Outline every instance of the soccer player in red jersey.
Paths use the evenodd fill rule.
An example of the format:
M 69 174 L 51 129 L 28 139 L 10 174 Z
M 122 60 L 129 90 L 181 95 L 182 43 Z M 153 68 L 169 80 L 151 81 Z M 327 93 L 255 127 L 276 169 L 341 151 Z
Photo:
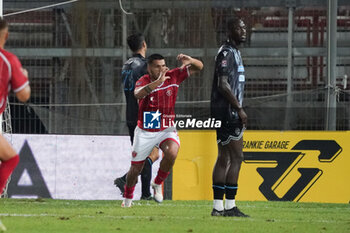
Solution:
M 182 63 L 181 67 L 170 70 L 166 65 L 164 57 L 159 54 L 152 54 L 148 59 L 148 73 L 137 81 L 134 94 L 139 101 L 138 124 L 135 130 L 135 137 L 133 147 L 131 166 L 128 172 L 124 195 L 125 198 L 121 207 L 131 207 L 134 189 L 137 182 L 137 176 L 141 171 L 145 160 L 155 146 L 158 146 L 164 153 L 157 175 L 152 185 L 155 201 L 159 202 L 163 202 L 162 184 L 169 174 L 177 156 L 180 144 L 176 129 L 173 125 L 175 117 L 174 109 L 179 85 L 187 78 L 191 75 L 198 72 L 204 68 L 202 62 L 187 55 L 180 54 L 176 57 Z
M 126 99 L 126 116 L 127 126 L 129 130 L 130 139 L 132 145 L 134 140 L 134 132 L 137 125 L 138 117 L 138 102 L 134 95 L 135 84 L 143 75 L 147 74 L 147 61 L 146 56 L 147 48 L 147 44 L 143 35 L 138 33 L 139 34 L 132 34 L 127 38 L 127 42 L 131 51 L 133 52 L 133 56 L 127 60 L 124 64 L 122 68 L 122 76 L 124 88 L 124 92 Z M 150 155 L 145 161 L 144 166 L 140 174 L 142 187 L 141 190 L 141 200 L 148 200 L 152 199 L 150 188 L 152 176 L 152 168 L 153 162 L 159 159 L 159 153 L 158 148 L 154 148 Z M 120 177 L 114 180 L 114 184 L 118 187 L 123 195 L 127 177 L 127 173 Z
M 30 97 L 30 88 L 28 78 L 28 72 L 22 66 L 20 62 L 16 56 L 8 51 L 4 50 L 4 46 L 9 35 L 7 22 L 4 19 L 0 18 L 0 114 L 2 114 L 6 107 L 6 103 L 8 92 L 12 89 L 15 93 L 17 98 L 22 102 L 26 102 Z M 19 156 L 5 138 L 0 133 L 0 193 L 1 195 L 6 184 L 8 178 L 12 172 L 15 168 L 19 161 Z

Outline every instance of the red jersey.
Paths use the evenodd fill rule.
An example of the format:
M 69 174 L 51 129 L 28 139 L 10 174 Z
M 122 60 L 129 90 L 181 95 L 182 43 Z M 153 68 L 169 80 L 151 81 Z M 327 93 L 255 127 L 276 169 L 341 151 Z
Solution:
M 0 49 L 0 114 L 5 110 L 6 106 L 6 101 L 8 93 L 11 89 L 16 93 L 26 87 L 29 83 L 28 78 L 23 74 L 22 69 L 21 71 L 22 66 L 18 58 L 13 54 L 3 49 Z
M 168 79 L 151 92 L 150 94 L 143 98 L 139 100 L 138 123 L 138 127 L 147 131 L 161 131 L 173 125 L 175 117 L 175 113 L 174 111 L 176 99 L 178 91 L 179 84 L 187 78 L 189 77 L 189 73 L 188 66 L 184 68 L 176 68 L 169 71 L 165 74 L 171 78 Z M 136 88 L 142 87 L 152 82 L 150 77 L 147 73 L 139 79 L 136 83 Z

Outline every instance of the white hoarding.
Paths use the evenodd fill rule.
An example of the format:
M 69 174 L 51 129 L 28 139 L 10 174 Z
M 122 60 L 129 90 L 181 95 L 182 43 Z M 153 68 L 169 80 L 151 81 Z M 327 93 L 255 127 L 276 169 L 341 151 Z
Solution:
M 8 192 L 11 197 L 51 197 L 55 199 L 101 200 L 111 200 L 122 199 L 119 191 L 113 183 L 114 179 L 121 176 L 127 172 L 130 166 L 131 158 L 131 148 L 129 136 L 89 136 L 67 135 L 29 135 L 16 134 L 6 136 L 12 141 L 14 147 L 20 154 L 21 160 L 13 174 Z M 134 199 L 139 199 L 141 195 L 141 184 L 139 180 L 135 192 Z M 153 180 L 159 168 L 159 159 L 153 166 Z

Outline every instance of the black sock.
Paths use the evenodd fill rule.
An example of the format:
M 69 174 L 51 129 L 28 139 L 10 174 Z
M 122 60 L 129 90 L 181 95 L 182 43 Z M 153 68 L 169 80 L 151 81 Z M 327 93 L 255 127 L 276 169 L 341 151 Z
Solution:
M 221 183 L 216 183 L 212 185 L 214 197 L 214 200 L 223 200 L 223 199 L 225 192 L 225 185 Z
M 230 199 L 231 200 L 235 199 L 236 194 L 237 194 L 238 185 L 236 184 L 225 184 L 225 187 L 226 199 Z
M 152 164 L 153 164 L 152 160 L 148 157 L 145 162 L 144 165 L 143 169 L 141 172 L 142 193 L 143 198 L 144 197 L 148 197 L 151 196 L 150 189 L 150 184 L 152 176 Z

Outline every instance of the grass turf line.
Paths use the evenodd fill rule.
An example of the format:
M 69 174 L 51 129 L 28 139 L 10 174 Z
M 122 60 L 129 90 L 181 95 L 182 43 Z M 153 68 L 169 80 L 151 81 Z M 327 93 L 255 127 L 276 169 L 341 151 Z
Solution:
M 120 208 L 121 201 L 85 201 L 38 199 L 0 199 L 0 218 L 7 228 L 8 233 L 14 232 L 18 233 L 71 232 L 77 233 L 95 232 L 99 233 L 112 232 L 140 232 L 144 233 L 151 232 L 211 232 L 250 232 L 272 233 L 289 232 L 325 232 L 350 233 L 350 206 L 345 204 L 297 203 L 291 202 L 248 202 L 238 201 L 239 208 L 245 213 L 250 214 L 249 218 L 210 217 L 212 206 L 211 201 L 164 201 L 161 205 L 151 201 L 135 201 L 135 205 L 131 208 Z

